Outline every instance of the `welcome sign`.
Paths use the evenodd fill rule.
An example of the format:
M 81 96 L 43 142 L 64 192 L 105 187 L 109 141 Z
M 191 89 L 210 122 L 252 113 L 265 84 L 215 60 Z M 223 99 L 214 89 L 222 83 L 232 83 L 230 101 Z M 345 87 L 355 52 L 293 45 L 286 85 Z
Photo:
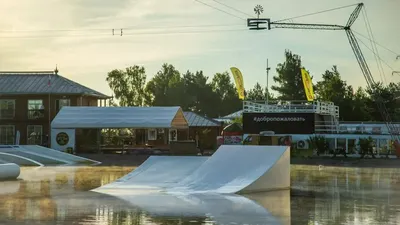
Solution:
M 315 114 L 311 113 L 243 113 L 243 133 L 250 134 L 258 134 L 264 131 L 272 131 L 276 134 L 313 134 L 315 130 Z

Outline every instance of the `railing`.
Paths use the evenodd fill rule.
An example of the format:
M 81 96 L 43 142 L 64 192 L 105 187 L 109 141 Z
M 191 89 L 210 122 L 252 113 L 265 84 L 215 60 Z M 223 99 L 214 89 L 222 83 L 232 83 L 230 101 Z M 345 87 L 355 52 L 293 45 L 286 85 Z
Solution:
M 44 110 L 35 109 L 33 110 L 28 110 L 28 119 L 40 119 L 45 117 L 45 115 Z
M 330 115 L 336 117 L 334 118 L 339 118 L 339 107 L 334 105 L 332 102 L 324 102 L 316 101 L 312 102 L 302 101 L 273 101 L 266 103 L 266 101 L 243 101 L 243 112 L 278 113 L 316 113 L 322 115 Z
M 315 133 L 320 134 L 335 134 L 340 132 L 340 125 L 335 121 L 316 121 L 315 124 Z
M 0 119 L 13 119 L 15 116 L 15 110 L 13 109 L 0 109 Z
M 379 135 L 389 135 L 389 131 L 386 126 L 385 124 L 372 124 L 354 123 L 348 124 L 344 123 L 338 124 L 334 121 L 318 121 L 316 122 L 315 123 L 315 132 L 318 134 L 330 134 L 328 133 L 335 134 L 333 133 L 342 134 L 358 134 Z M 400 134 L 400 124 L 397 124 L 397 130 L 392 130 L 391 133 L 396 135 Z

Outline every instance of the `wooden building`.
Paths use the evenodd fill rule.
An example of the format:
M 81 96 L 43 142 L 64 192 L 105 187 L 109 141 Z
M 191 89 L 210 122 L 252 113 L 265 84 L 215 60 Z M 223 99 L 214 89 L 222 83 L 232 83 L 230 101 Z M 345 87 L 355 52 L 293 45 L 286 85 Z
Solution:
M 58 69 L 54 71 L 20 72 L 0 72 L 0 144 L 14 144 L 19 141 L 19 144 L 48 145 L 50 123 L 63 106 L 99 106 L 106 105 L 107 101 L 110 97 L 66 78 L 58 74 Z
M 197 142 L 197 146 L 201 149 L 206 150 L 216 150 L 217 146 L 217 138 L 220 134 L 223 128 L 223 123 L 217 121 L 211 118 L 205 117 L 193 112 L 186 111 L 184 114 L 189 126 L 189 140 L 194 140 Z

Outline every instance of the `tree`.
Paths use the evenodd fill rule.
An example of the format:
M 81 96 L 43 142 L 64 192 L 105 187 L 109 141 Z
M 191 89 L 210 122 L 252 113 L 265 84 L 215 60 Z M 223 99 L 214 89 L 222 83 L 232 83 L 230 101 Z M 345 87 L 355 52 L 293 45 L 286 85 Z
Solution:
M 253 88 L 254 89 L 250 89 L 247 94 L 246 97 L 247 100 L 264 100 L 265 98 L 265 94 L 263 89 L 259 83 L 257 82 Z
M 145 98 L 146 93 L 144 88 L 146 83 L 146 77 L 145 68 L 136 65 L 131 67 L 128 67 L 124 70 L 119 70 L 115 69 L 108 73 L 106 80 L 109 86 L 114 93 L 116 98 L 121 106 L 143 106 Z
M 354 108 L 353 103 L 353 88 L 344 81 L 342 80 L 339 72 L 337 66 L 333 66 L 332 71 L 326 70 L 322 77 L 322 81 L 317 82 L 316 87 L 316 95 L 319 100 L 332 102 L 339 107 L 340 111 L 340 119 L 347 121 L 357 119 L 360 115 L 354 115 L 353 112 Z
M 367 94 L 363 88 L 359 87 L 353 96 L 352 107 L 353 105 L 352 112 L 352 116 L 355 117 L 357 117 L 350 120 L 357 121 L 370 121 L 372 117 L 371 116 L 369 113 L 367 105 L 367 102 L 369 98 Z
M 266 87 L 264 90 L 258 82 L 257 82 L 254 87 L 247 92 L 246 93 L 246 100 L 266 100 L 269 92 Z M 270 100 L 274 99 L 273 98 L 272 94 L 269 94 L 268 99 Z
M 212 80 L 211 85 L 213 92 L 215 92 L 217 99 L 217 104 L 213 106 L 217 116 L 224 116 L 242 109 L 242 103 L 238 96 L 237 92 L 228 72 L 220 73 L 215 74 Z
M 169 64 L 163 64 L 161 70 L 157 72 L 157 73 L 147 84 L 145 89 L 147 93 L 149 93 L 146 99 L 146 104 L 153 106 L 180 106 L 180 103 L 184 102 L 184 87 L 181 79 L 180 72 L 176 70 L 174 66 Z
M 278 99 L 287 100 L 307 100 L 305 93 L 303 84 L 302 80 L 301 71 L 302 65 L 300 56 L 294 54 L 288 50 L 285 51 L 285 62 L 277 65 L 276 71 L 278 75 L 273 77 L 274 82 L 278 84 L 271 87 L 271 89 L 279 93 Z
M 396 84 L 397 83 L 391 83 L 385 87 L 382 83 L 376 83 L 373 87 L 367 88 L 366 92 L 368 93 L 369 97 L 366 103 L 368 111 L 371 116 L 372 120 L 377 121 L 382 121 L 383 119 L 376 105 L 376 101 L 383 101 L 384 104 L 390 115 L 392 120 L 396 121 L 400 119 L 399 112 L 399 108 L 397 104 L 398 98 L 400 91 L 400 83 Z
M 198 71 L 194 73 L 187 71 L 183 76 L 182 80 L 184 85 L 184 91 L 185 100 L 181 107 L 185 110 L 188 110 L 199 113 L 203 115 L 214 116 L 219 114 L 215 110 L 215 105 L 218 104 L 218 98 L 217 94 L 213 91 L 212 87 L 208 81 L 209 78 L 205 76 L 202 71 Z

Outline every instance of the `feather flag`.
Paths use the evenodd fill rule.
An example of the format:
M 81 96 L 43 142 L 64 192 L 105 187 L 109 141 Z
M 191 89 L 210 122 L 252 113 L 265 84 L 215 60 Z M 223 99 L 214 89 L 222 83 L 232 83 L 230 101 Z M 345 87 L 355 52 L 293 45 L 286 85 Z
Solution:
M 243 77 L 241 72 L 238 68 L 234 67 L 232 67 L 230 68 L 233 75 L 236 86 L 237 91 L 239 96 L 239 99 L 244 100 L 245 96 L 244 91 L 245 90 L 244 87 Z
M 301 70 L 302 79 L 306 96 L 308 101 L 313 101 L 315 97 L 314 98 L 314 94 L 312 80 L 308 72 L 303 68 Z

